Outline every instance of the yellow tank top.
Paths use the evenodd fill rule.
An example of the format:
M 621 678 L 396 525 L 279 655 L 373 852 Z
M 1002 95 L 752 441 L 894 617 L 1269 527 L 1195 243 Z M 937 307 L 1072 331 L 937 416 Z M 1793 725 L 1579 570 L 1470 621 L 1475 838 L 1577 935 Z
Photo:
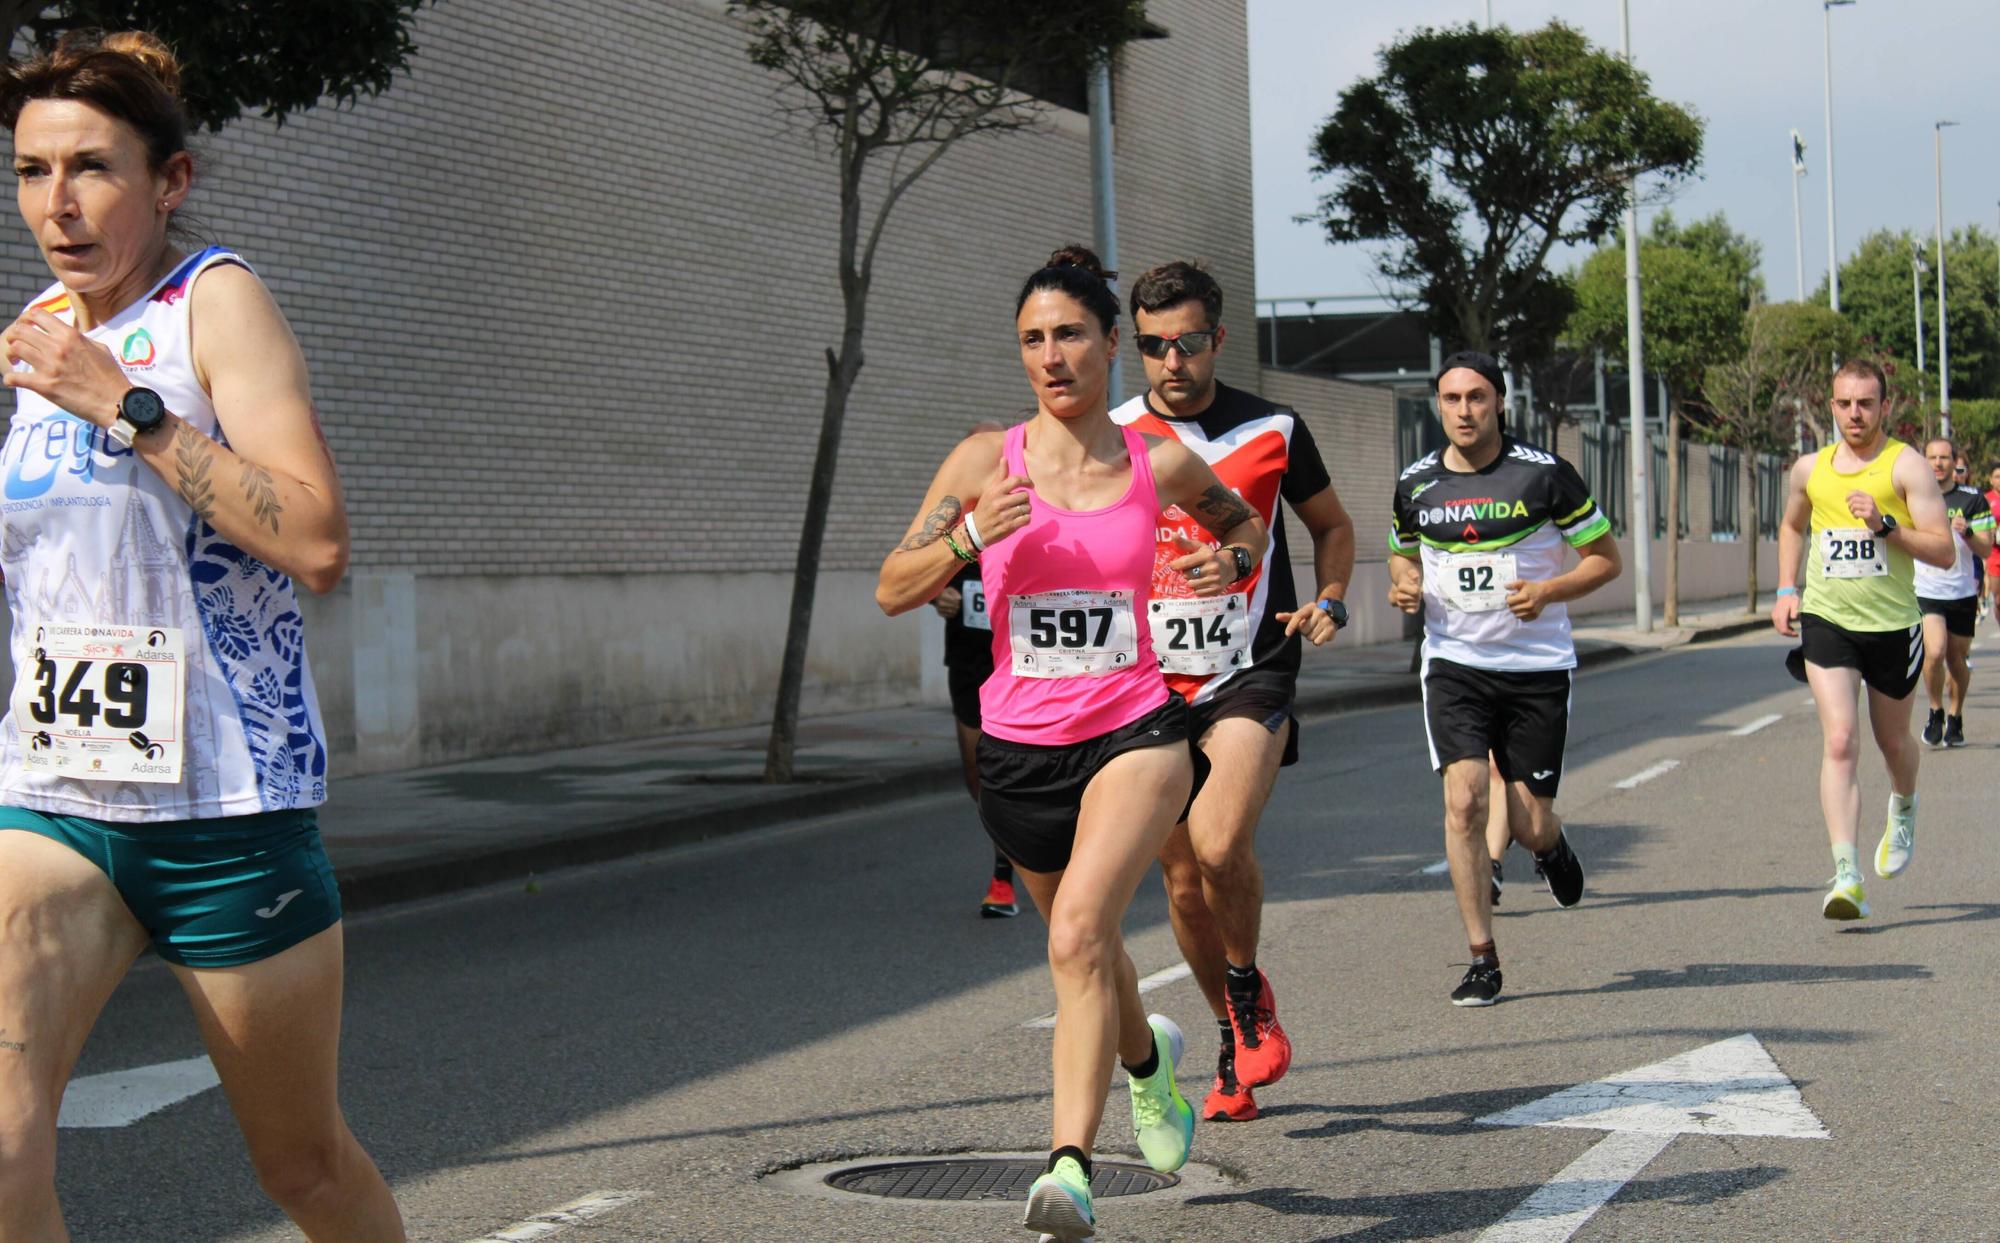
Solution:
M 1877 542 L 1849 510 L 1846 497 L 1857 489 L 1872 495 L 1879 510 L 1906 527 L 1912 522 L 1905 502 L 1896 492 L 1892 477 L 1893 464 L 1909 446 L 1890 437 L 1876 457 L 1856 473 L 1841 472 L 1833 465 L 1839 443 L 1822 448 L 1817 455 L 1805 488 L 1811 507 L 1809 550 L 1802 611 L 1852 631 L 1873 632 L 1910 629 L 1922 620 L 1914 591 L 1914 562 L 1906 551 Z

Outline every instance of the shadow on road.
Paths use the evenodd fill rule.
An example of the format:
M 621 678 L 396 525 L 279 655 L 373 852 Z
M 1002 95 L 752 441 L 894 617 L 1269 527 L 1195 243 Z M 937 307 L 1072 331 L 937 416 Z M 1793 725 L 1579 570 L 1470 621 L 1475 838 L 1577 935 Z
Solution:
M 1930 968 L 1917 964 L 1868 964 L 1842 965 L 1782 963 L 1699 963 L 1676 969 L 1643 969 L 1619 973 L 1623 978 L 1596 987 L 1511 994 L 1514 999 L 1597 995 L 1658 989 L 1701 988 L 1777 983 L 1810 984 L 1853 983 L 1933 979 Z
M 1871 935 L 1917 927 L 1964 922 L 1992 920 L 2000 917 L 2000 903 L 1941 903 L 1914 905 L 1902 909 L 1909 911 L 1953 911 L 1958 913 L 1917 919 L 1891 919 L 1842 929 L 1846 935 Z
M 1320 1237 L 1319 1243 L 1383 1243 L 1434 1238 L 1472 1229 L 1498 1220 L 1539 1188 L 1537 1184 L 1399 1195 L 1329 1196 L 1294 1187 L 1259 1188 L 1236 1193 L 1199 1196 L 1186 1201 L 1189 1206 L 1249 1203 L 1287 1216 L 1373 1218 L 1374 1224 Z M 1620 1191 L 1613 1203 L 1670 1202 L 1684 1207 L 1708 1205 L 1758 1189 L 1784 1177 L 1784 1169 L 1766 1164 L 1723 1170 L 1633 1180 Z

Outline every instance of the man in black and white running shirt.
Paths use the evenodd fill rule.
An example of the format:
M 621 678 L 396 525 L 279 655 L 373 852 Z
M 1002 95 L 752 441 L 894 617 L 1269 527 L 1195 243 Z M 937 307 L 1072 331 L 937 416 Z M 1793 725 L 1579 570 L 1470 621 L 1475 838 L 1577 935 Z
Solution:
M 1933 438 L 1925 445 L 1925 457 L 1941 489 L 1953 539 L 1955 561 L 1948 570 L 1917 561 L 1913 581 L 1922 617 L 1924 653 L 1922 679 L 1928 693 L 1929 714 L 1921 736 L 1925 745 L 1932 747 L 1964 747 L 1963 713 L 1970 680 L 1970 652 L 1976 633 L 1979 585 L 1975 570 L 1994 547 L 1995 518 L 1984 494 L 1957 481 L 1962 465 L 1951 439 Z M 1949 711 L 1945 697 L 1947 672 L 1949 676 Z
M 1460 1006 L 1490 1006 L 1499 995 L 1502 977 L 1492 932 L 1490 859 L 1485 841 L 1491 760 L 1504 780 L 1513 839 L 1529 849 L 1559 906 L 1572 907 L 1583 894 L 1583 873 L 1552 808 L 1562 771 L 1575 653 L 1565 604 L 1616 579 L 1622 564 L 1608 521 L 1569 462 L 1504 434 L 1499 420 L 1505 377 L 1489 355 L 1463 351 L 1446 359 L 1435 381 L 1437 409 L 1450 444 L 1404 470 L 1394 494 L 1389 563 L 1392 604 L 1425 617 L 1423 684 L 1425 720 L 1433 767 L 1443 775 L 1448 862 L 1473 961 L 1450 1000 Z M 1580 564 L 1564 572 L 1566 546 L 1580 553 Z

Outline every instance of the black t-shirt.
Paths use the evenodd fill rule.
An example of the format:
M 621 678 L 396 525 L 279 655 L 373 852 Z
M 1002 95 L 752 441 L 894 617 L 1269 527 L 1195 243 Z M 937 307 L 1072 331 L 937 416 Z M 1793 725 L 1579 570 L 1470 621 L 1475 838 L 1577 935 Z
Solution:
M 990 673 L 993 668 L 991 623 L 986 613 L 986 601 L 978 563 L 967 563 L 947 584 L 961 593 L 961 606 L 958 615 L 945 618 L 945 648 L 944 663 L 946 667 Z M 983 618 L 987 621 L 983 627 L 978 624 Z

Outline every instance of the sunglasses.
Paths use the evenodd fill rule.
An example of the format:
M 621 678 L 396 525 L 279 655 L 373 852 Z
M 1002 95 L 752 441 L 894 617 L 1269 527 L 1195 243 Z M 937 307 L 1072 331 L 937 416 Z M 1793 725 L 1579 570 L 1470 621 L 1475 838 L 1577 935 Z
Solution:
M 1138 334 L 1135 339 L 1138 348 L 1144 356 L 1156 359 L 1164 358 L 1170 349 L 1177 349 L 1186 357 L 1191 358 L 1206 352 L 1213 346 L 1216 334 L 1213 330 L 1187 331 L 1172 337 L 1147 334 Z

